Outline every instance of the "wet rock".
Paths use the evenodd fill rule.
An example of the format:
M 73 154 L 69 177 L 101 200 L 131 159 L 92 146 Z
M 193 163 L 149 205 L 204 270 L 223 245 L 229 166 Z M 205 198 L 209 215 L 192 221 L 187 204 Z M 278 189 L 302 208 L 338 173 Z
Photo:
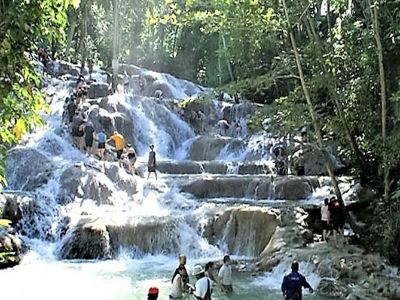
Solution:
M 127 193 L 127 195 L 134 195 L 137 191 L 137 183 L 134 176 L 132 176 L 126 172 L 123 168 L 121 168 L 116 164 L 110 164 L 105 166 L 105 173 L 112 182 L 116 185 L 118 189 Z
M 248 207 L 250 208 L 236 208 L 228 209 L 219 216 L 216 217 L 208 226 L 206 230 L 208 239 L 214 244 L 228 245 L 229 253 L 238 255 L 255 256 L 259 255 L 262 252 L 269 242 L 276 228 L 277 224 L 276 215 L 266 208 Z
M 318 178 L 302 177 L 297 177 L 287 176 L 289 177 L 284 177 L 277 181 L 275 185 L 275 199 L 293 200 L 304 199 L 310 196 L 315 188 L 319 186 Z
M 70 63 L 64 61 L 60 61 L 60 69 L 59 76 L 69 74 L 75 77 L 78 77 L 80 74 L 80 68 L 77 66 Z
M 97 202 L 98 205 L 105 204 L 112 204 L 110 197 L 115 190 L 111 181 L 108 177 L 97 170 L 93 170 L 90 166 L 88 167 L 82 164 L 77 164 L 66 169 L 61 176 L 60 181 L 60 192 L 58 196 L 59 202 L 63 204 L 73 201 L 75 197 L 79 197 L 83 199 L 91 199 Z
M 169 218 L 142 218 L 140 220 L 127 220 L 123 222 L 110 222 L 107 225 L 107 229 L 109 233 L 112 253 L 116 255 L 121 248 L 129 249 L 133 252 L 140 255 L 146 254 L 175 253 L 181 244 L 179 231 L 179 227 L 173 219 L 168 217 Z
M 31 191 L 47 183 L 53 173 L 55 167 L 51 160 L 43 154 L 35 149 L 27 147 L 18 147 L 9 151 L 6 162 L 6 176 L 8 183 L 8 189 Z
M 203 168 L 205 173 L 216 174 L 224 174 L 228 173 L 228 167 L 226 163 L 222 162 L 215 161 L 212 161 L 208 162 L 202 162 L 201 164 Z
M 61 246 L 59 252 L 60 257 L 63 259 L 107 259 L 111 257 L 110 246 L 109 244 L 110 240 L 108 232 L 104 223 L 101 219 L 84 218 L 79 221 L 77 225 L 67 231 L 67 233 L 61 242 Z
M 230 141 L 230 139 L 218 137 L 208 136 L 202 136 L 194 141 L 189 150 L 189 159 L 197 161 L 203 161 L 212 160 L 216 159 L 224 147 L 228 145 Z
M 162 173 L 175 174 L 201 174 L 202 172 L 201 166 L 198 163 L 189 161 L 161 161 L 157 162 L 157 170 Z
M 109 86 L 107 83 L 101 82 L 94 82 L 90 84 L 88 90 L 88 98 L 93 99 L 97 98 L 106 97 L 109 95 Z
M 21 206 L 21 204 L 18 198 L 10 195 L 4 198 L 6 199 L 4 206 L 0 211 L 2 211 L 1 219 L 6 219 L 11 221 L 13 226 L 16 226 L 21 219 L 22 215 Z
M 3 255 L 0 260 L 0 269 L 9 268 L 7 267 L 12 267 L 19 264 L 26 249 L 26 247 L 20 237 L 14 233 L 12 229 L 0 226 L 0 251 Z
M 327 297 L 340 299 L 344 299 L 348 296 L 349 292 L 349 288 L 343 283 L 339 281 L 326 279 L 322 279 L 318 286 L 317 290 L 317 294 L 323 296 Z
M 240 164 L 239 167 L 238 173 L 241 174 L 271 174 L 271 169 L 267 166 L 262 164 L 246 163 L 242 163 L 244 164 Z
M 182 191 L 190 193 L 199 198 L 228 197 L 238 198 L 242 198 L 246 196 L 252 197 L 254 194 L 254 188 L 249 187 L 254 180 L 254 186 L 257 179 L 234 177 L 225 177 L 223 178 L 201 178 L 185 184 L 181 187 Z

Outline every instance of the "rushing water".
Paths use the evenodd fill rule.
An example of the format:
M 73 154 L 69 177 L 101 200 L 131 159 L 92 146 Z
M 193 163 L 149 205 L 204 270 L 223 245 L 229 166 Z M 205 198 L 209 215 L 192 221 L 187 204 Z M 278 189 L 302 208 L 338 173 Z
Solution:
M 57 196 L 60 192 L 60 178 L 66 169 L 77 164 L 93 165 L 93 158 L 88 158 L 72 147 L 70 141 L 63 128 L 61 120 L 64 98 L 68 96 L 70 83 L 53 79 L 46 92 L 53 95 L 50 105 L 52 113 L 44 116 L 47 126 L 25 138 L 25 145 L 38 150 L 50 158 L 55 170 L 49 182 L 32 192 L 38 199 L 35 206 L 40 215 L 26 216 L 22 226 L 26 234 L 25 238 L 31 249 L 16 268 L 0 271 L 1 292 L 4 299 L 49 299 L 144 300 L 149 286 L 160 287 L 160 299 L 168 299 L 171 276 L 176 266 L 178 253 L 187 253 L 189 271 L 197 263 L 205 263 L 209 260 L 220 260 L 227 249 L 209 244 L 199 229 L 206 221 L 206 214 L 234 205 L 232 199 L 198 199 L 179 193 L 172 182 L 178 179 L 162 175 L 157 183 L 137 177 L 137 193 L 132 195 L 122 192 L 100 171 L 94 173 L 99 183 L 108 187 L 112 193 L 109 199 L 112 205 L 97 205 L 94 199 L 84 199 L 77 197 L 66 206 L 57 205 Z M 179 238 L 173 231 L 170 237 L 164 231 L 164 240 L 170 239 L 168 246 L 178 244 L 177 248 L 163 249 L 152 248 L 152 253 L 132 252 L 131 248 L 122 248 L 117 259 L 105 261 L 69 261 L 57 259 L 60 240 L 59 226 L 64 217 L 70 218 L 73 224 L 83 215 L 95 215 L 114 222 L 127 223 L 134 219 L 136 223 L 166 219 L 166 225 L 178 231 Z M 139 156 L 138 166 L 146 164 L 147 145 L 154 142 L 160 158 L 184 159 L 195 136 L 193 130 L 168 107 L 153 99 L 144 99 L 131 95 L 117 94 L 109 98 L 109 103 L 117 112 L 127 113 L 134 122 L 132 132 Z M 233 277 L 235 293 L 228 298 L 233 300 L 246 299 L 281 299 L 280 286 L 283 275 L 288 271 L 288 265 L 281 264 L 273 272 L 255 276 L 248 272 L 235 272 Z M 259 154 L 261 164 L 272 168 L 270 153 L 265 147 L 268 141 L 264 135 L 255 135 L 248 140 L 246 146 L 237 152 L 230 152 L 229 145 L 221 150 L 219 158 L 227 164 L 229 176 L 239 176 L 237 163 L 251 153 Z M 184 98 L 183 88 L 189 84 L 168 76 L 153 74 L 159 81 L 166 80 L 178 97 Z M 313 286 L 317 286 L 320 280 L 307 265 L 301 266 Z M 228 299 L 216 287 L 213 300 Z M 253 199 L 239 199 L 238 204 L 255 204 Z M 9 175 L 10 186 L 20 186 L 15 177 Z M 149 239 L 160 236 L 159 232 L 149 233 Z M 234 118 L 241 119 L 240 111 L 234 110 Z M 102 74 L 93 74 L 96 79 L 106 80 Z M 305 299 L 324 299 L 306 294 Z M 192 86 L 192 91 L 199 92 L 203 89 Z M 243 249 L 252 249 L 252 245 L 243 245 Z M 111 166 L 111 162 L 105 162 L 102 167 Z M 11 168 L 20 168 L 18 161 Z M 256 204 L 268 205 L 268 200 Z M 240 257 L 239 261 L 252 259 Z M 51 242 L 47 241 L 49 234 Z M 210 175 L 198 174 L 205 177 Z

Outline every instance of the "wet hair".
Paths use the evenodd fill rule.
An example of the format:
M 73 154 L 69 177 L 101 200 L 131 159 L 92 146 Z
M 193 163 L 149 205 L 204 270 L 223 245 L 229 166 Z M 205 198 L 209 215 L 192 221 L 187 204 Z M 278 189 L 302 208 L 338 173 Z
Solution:
M 186 270 L 185 266 L 183 265 L 179 265 L 177 269 L 176 267 L 176 269 L 171 280 L 172 284 L 174 280 L 174 279 L 176 276 L 177 275 L 178 275 L 180 271 L 185 270 Z
M 205 271 L 207 271 L 214 266 L 214 262 L 208 262 L 205 266 Z
M 329 204 L 329 199 L 327 198 L 324 199 L 324 204 L 327 205 Z
M 292 271 L 293 271 L 297 272 L 299 269 L 299 265 L 297 261 L 293 261 L 291 267 Z
M 148 294 L 148 300 L 157 300 L 158 298 L 158 294 L 156 295 L 152 294 Z
M 225 263 L 229 260 L 230 260 L 230 259 L 229 255 L 225 255 L 223 259 L 224 264 Z

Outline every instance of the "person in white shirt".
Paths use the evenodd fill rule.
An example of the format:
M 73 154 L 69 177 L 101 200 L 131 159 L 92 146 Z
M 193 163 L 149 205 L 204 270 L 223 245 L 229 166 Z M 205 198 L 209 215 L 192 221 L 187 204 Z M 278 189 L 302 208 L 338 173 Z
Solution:
M 225 255 L 223 259 L 223 264 L 220 269 L 218 275 L 218 279 L 221 286 L 222 291 L 228 293 L 229 293 L 233 292 L 232 281 L 232 274 L 231 265 L 230 267 L 231 261 L 229 255 Z
M 172 288 L 171 292 L 169 296 L 170 299 L 181 299 L 183 295 L 184 289 L 184 283 L 182 279 L 186 275 L 186 269 L 184 265 L 180 265 L 176 270 L 173 276 L 172 281 Z
M 323 234 L 322 237 L 323 241 L 326 241 L 331 231 L 330 224 L 329 219 L 330 221 L 330 214 L 328 209 L 329 201 L 327 197 L 324 201 L 324 205 L 321 208 L 321 221 L 323 230 Z
M 190 289 L 190 292 L 193 293 L 194 297 L 198 300 L 211 300 L 212 288 L 212 282 L 209 278 L 205 276 L 205 271 L 202 267 L 201 265 L 196 265 L 193 270 L 193 275 L 196 277 L 197 281 L 194 289 Z

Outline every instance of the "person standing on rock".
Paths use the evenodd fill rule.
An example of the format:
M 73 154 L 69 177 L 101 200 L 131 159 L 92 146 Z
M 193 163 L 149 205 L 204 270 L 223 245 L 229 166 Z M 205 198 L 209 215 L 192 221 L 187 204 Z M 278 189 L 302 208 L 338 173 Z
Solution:
M 122 167 L 122 160 L 121 160 L 123 152 L 125 145 L 125 140 L 123 136 L 116 131 L 114 131 L 113 135 L 106 141 L 108 142 L 112 140 L 113 140 L 115 144 L 115 148 L 117 156 L 117 159 L 120 167 Z
M 284 277 L 281 287 L 282 292 L 285 300 L 302 300 L 302 287 L 309 289 L 310 293 L 313 293 L 313 289 L 309 283 L 308 283 L 303 275 L 299 273 L 299 265 L 297 261 L 294 261 L 291 266 L 292 272 Z
M 104 134 L 104 130 L 99 130 L 101 131 L 97 133 L 97 139 L 98 145 L 97 147 L 98 151 L 98 155 L 101 161 L 102 160 L 104 159 L 105 151 L 105 146 L 107 139 L 107 137 L 105 133 Z
M 222 291 L 226 293 L 231 293 L 233 292 L 232 281 L 232 276 L 231 261 L 229 255 L 225 255 L 223 259 L 223 264 L 220 269 L 218 275 L 218 282 L 220 283 Z
M 330 219 L 330 225 L 332 226 L 334 243 L 337 248 L 339 247 L 339 243 L 338 238 L 342 238 L 343 236 L 343 230 L 346 216 L 345 209 L 343 202 L 339 201 L 336 197 L 332 197 L 330 202 L 328 206 L 328 208 Z
M 152 144 L 151 143 L 150 148 L 148 163 L 148 175 L 147 179 L 149 179 L 151 173 L 154 173 L 155 175 L 156 180 L 157 180 L 156 163 L 156 153 L 154 150 L 154 145 Z
M 95 133 L 95 130 L 93 124 L 90 122 L 85 122 L 84 128 L 85 142 L 86 150 L 89 157 L 92 153 L 92 150 Z
M 324 199 L 324 204 L 321 208 L 321 220 L 323 231 L 322 237 L 323 241 L 327 241 L 327 239 L 330 233 L 330 229 L 329 220 L 330 219 L 329 214 L 329 209 L 328 211 L 329 203 L 329 199 L 327 198 Z
M 135 175 L 135 167 L 136 157 L 136 153 L 134 149 L 131 144 L 127 144 L 127 150 L 126 148 L 127 153 L 126 155 L 129 161 L 129 169 L 132 175 Z
M 197 281 L 195 285 L 195 289 L 190 289 L 190 292 L 193 293 L 194 297 L 198 300 L 211 300 L 212 288 L 212 284 L 211 280 L 207 277 L 205 275 L 205 271 L 202 267 L 201 265 L 196 265 L 193 271 L 193 275 L 196 277 Z
M 151 287 L 148 292 L 148 296 L 147 300 L 157 300 L 158 298 L 159 293 L 159 289 L 156 287 Z

